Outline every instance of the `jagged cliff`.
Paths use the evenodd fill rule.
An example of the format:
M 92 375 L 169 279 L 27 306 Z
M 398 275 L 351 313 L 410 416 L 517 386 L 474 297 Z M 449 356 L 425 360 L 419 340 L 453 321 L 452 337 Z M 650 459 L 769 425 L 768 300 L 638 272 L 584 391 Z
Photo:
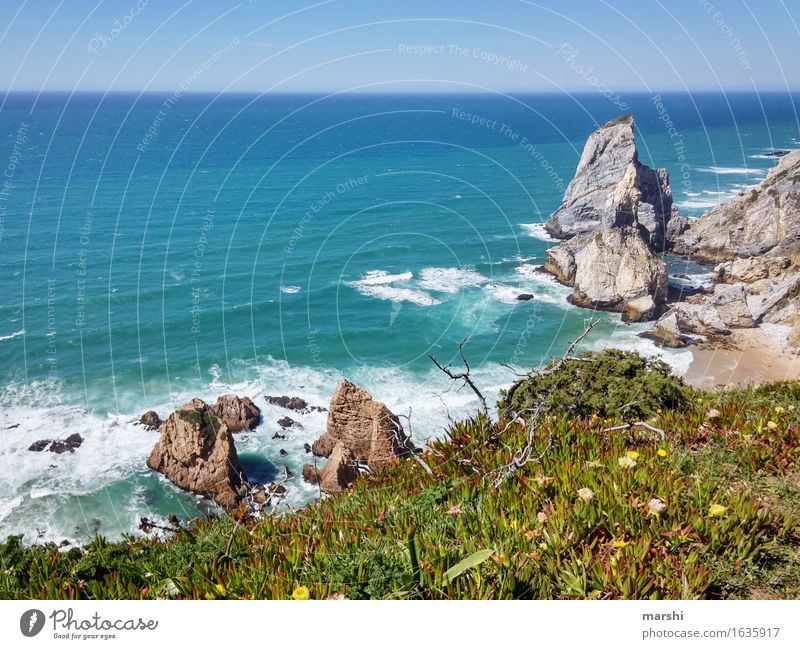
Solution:
M 643 228 L 643 235 L 649 246 L 655 250 L 662 250 L 667 243 L 665 236 L 668 222 L 673 215 L 673 204 L 667 169 L 653 169 L 639 162 L 634 137 L 634 121 L 631 115 L 626 115 L 605 124 L 590 135 L 585 145 L 574 176 L 567 189 L 561 206 L 550 217 L 545 225 L 546 230 L 556 238 L 565 239 L 601 229 L 631 226 L 637 224 Z
M 777 165 L 757 187 L 715 208 L 704 215 L 675 241 L 675 251 L 706 263 L 714 263 L 758 257 L 766 254 L 765 264 L 772 264 L 770 257 L 787 257 L 797 266 L 800 262 L 800 149 L 782 157 Z

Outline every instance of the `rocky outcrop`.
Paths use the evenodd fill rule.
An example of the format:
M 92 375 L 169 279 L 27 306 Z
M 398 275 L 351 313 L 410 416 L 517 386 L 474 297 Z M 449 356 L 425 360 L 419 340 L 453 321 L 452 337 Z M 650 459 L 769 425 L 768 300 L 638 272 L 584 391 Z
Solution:
M 638 228 L 633 226 L 604 230 L 576 238 L 548 251 L 545 267 L 562 283 L 574 288 L 569 300 L 577 306 L 628 313 L 626 318 L 637 321 L 655 318 L 666 300 L 667 292 L 667 279 L 666 266 L 651 251 L 640 235 Z
M 219 396 L 212 409 L 226 426 L 229 432 L 234 433 L 246 430 L 251 430 L 257 426 L 261 417 L 260 409 L 247 397 L 239 397 L 233 394 Z
M 629 114 L 608 122 L 591 134 L 586 143 L 574 176 L 566 190 L 562 204 L 550 217 L 544 226 L 552 237 L 565 239 L 602 229 L 627 227 L 638 224 L 644 229 L 647 244 L 657 250 L 664 250 L 669 221 L 674 213 L 667 169 L 653 169 L 639 162 L 634 139 L 634 120 Z
M 764 255 L 788 258 L 795 265 L 800 264 L 800 149 L 785 155 L 758 186 L 728 202 L 721 204 L 704 215 L 675 241 L 676 252 L 706 263 L 715 263 Z
M 408 455 L 413 449 L 413 445 L 407 437 L 399 420 L 384 404 L 373 399 L 369 393 L 346 380 L 342 380 L 337 387 L 330 402 L 326 432 L 311 446 L 314 454 L 320 456 L 330 456 L 339 441 L 359 461 L 366 462 L 373 471 L 382 469 L 396 458 Z
M 212 408 L 200 399 L 193 399 L 171 414 L 162 426 L 160 438 L 153 449 L 147 461 L 148 467 L 162 474 L 179 487 L 210 498 L 220 505 L 230 508 L 239 505 L 246 488 L 232 436 L 227 427 Z
M 83 444 L 84 439 L 79 433 L 73 433 L 64 439 L 60 440 L 45 439 L 35 442 L 28 447 L 28 451 L 41 452 L 46 450 L 57 454 L 72 453 Z
M 354 483 L 358 476 L 358 467 L 356 458 L 350 450 L 346 448 L 343 442 L 339 441 L 334 446 L 328 459 L 323 468 L 319 470 L 312 465 L 306 463 L 303 468 L 303 476 L 306 481 L 312 484 L 319 484 L 320 488 L 328 493 L 336 494 L 346 490 Z
M 139 424 L 146 430 L 151 431 L 158 430 L 163 423 L 163 422 L 159 416 L 155 411 L 151 410 L 142 415 L 139 420 Z

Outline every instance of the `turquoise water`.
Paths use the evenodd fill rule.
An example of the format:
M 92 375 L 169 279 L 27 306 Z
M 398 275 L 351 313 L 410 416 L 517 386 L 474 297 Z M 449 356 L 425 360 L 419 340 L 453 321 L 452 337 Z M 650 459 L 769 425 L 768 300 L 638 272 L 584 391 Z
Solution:
M 0 535 L 23 532 L 28 540 L 82 539 L 97 532 L 113 536 L 136 529 L 139 517 L 195 516 L 209 506 L 147 471 L 143 463 L 157 437 L 132 424 L 141 412 L 154 407 L 163 417 L 192 395 L 210 399 L 229 390 L 253 397 L 265 413 L 264 424 L 236 440 L 250 473 L 267 480 L 285 466 L 297 475 L 304 460 L 303 444 L 316 438 L 324 427 L 324 412 L 297 417 L 305 428 L 273 441 L 281 411 L 265 406 L 264 394 L 296 394 L 323 406 L 343 375 L 365 386 L 398 413 L 410 414 L 415 438 L 441 434 L 448 419 L 475 407 L 469 392 L 453 390 L 427 357 L 452 360 L 461 340 L 482 387 L 491 394 L 512 380 L 501 361 L 527 368 L 558 352 L 581 330 L 588 313 L 565 304 L 567 290 L 534 271 L 550 244 L 540 225 L 562 198 L 588 133 L 620 111 L 599 96 L 369 95 L 319 96 L 11 94 L 0 107 L 4 185 L 0 194 L 0 425 Z M 670 169 L 676 204 L 692 217 L 758 182 L 774 162 L 765 151 L 798 146 L 797 95 L 663 95 L 663 109 L 645 95 L 625 98 L 636 119 L 641 160 Z M 658 353 L 615 316 L 607 315 L 587 346 L 615 345 Z M 87 440 L 73 456 L 27 452 L 34 440 L 79 432 Z M 299 507 L 317 494 L 294 478 L 289 503 Z M 689 352 L 667 355 L 678 372 L 690 362 Z M 521 292 L 533 293 L 532 302 L 516 301 Z M 687 270 L 679 260 L 671 261 L 673 271 Z

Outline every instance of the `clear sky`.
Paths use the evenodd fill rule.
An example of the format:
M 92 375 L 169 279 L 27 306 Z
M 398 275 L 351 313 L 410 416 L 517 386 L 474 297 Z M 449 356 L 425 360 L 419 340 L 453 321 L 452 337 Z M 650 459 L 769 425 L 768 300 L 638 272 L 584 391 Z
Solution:
M 800 90 L 800 0 L 440 0 L 139 0 L 1 0 L 0 5 L 0 88 L 7 90 L 161 90 L 317 91 L 333 89 L 455 91 L 486 89 L 512 91 L 592 91 L 596 86 L 605 92 L 681 90 Z

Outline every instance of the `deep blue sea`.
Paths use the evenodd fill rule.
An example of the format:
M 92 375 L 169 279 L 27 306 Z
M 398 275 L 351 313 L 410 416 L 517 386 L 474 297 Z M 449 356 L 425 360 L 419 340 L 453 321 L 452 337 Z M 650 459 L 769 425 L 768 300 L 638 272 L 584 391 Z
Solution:
M 227 391 L 249 396 L 263 409 L 264 422 L 253 434 L 237 435 L 237 448 L 251 477 L 267 481 L 286 466 L 297 476 L 306 457 L 302 447 L 324 429 L 325 413 L 296 416 L 305 428 L 273 441 L 282 410 L 265 405 L 264 395 L 298 395 L 325 406 L 338 379 L 348 376 L 400 414 L 409 414 L 416 440 L 442 434 L 448 420 L 476 407 L 469 391 L 455 390 L 427 356 L 455 361 L 460 340 L 483 391 L 492 395 L 514 378 L 501 362 L 526 369 L 563 350 L 590 314 L 566 304 L 568 290 L 534 271 L 551 244 L 540 225 L 559 203 L 589 133 L 622 111 L 600 95 L 304 95 L 10 94 L 0 104 L 0 417 L 0 536 L 23 532 L 28 542 L 118 535 L 136 530 L 139 517 L 193 516 L 209 511 L 208 504 L 177 489 L 144 467 L 157 435 L 132 424 L 144 410 L 155 408 L 163 417 L 193 395 L 210 400 Z M 693 217 L 759 182 L 775 160 L 764 153 L 798 146 L 797 94 L 664 94 L 659 105 L 648 96 L 624 97 L 636 121 L 640 159 L 670 169 L 676 204 Z M 615 315 L 605 314 L 586 347 L 614 345 L 654 354 L 658 351 Z M 86 440 L 72 456 L 29 452 L 30 443 L 75 432 Z M 317 493 L 294 477 L 288 503 L 300 507 Z M 691 352 L 667 353 L 677 372 L 688 367 Z M 671 268 L 703 279 L 704 270 L 672 259 Z M 523 291 L 535 295 L 530 302 L 515 299 Z

